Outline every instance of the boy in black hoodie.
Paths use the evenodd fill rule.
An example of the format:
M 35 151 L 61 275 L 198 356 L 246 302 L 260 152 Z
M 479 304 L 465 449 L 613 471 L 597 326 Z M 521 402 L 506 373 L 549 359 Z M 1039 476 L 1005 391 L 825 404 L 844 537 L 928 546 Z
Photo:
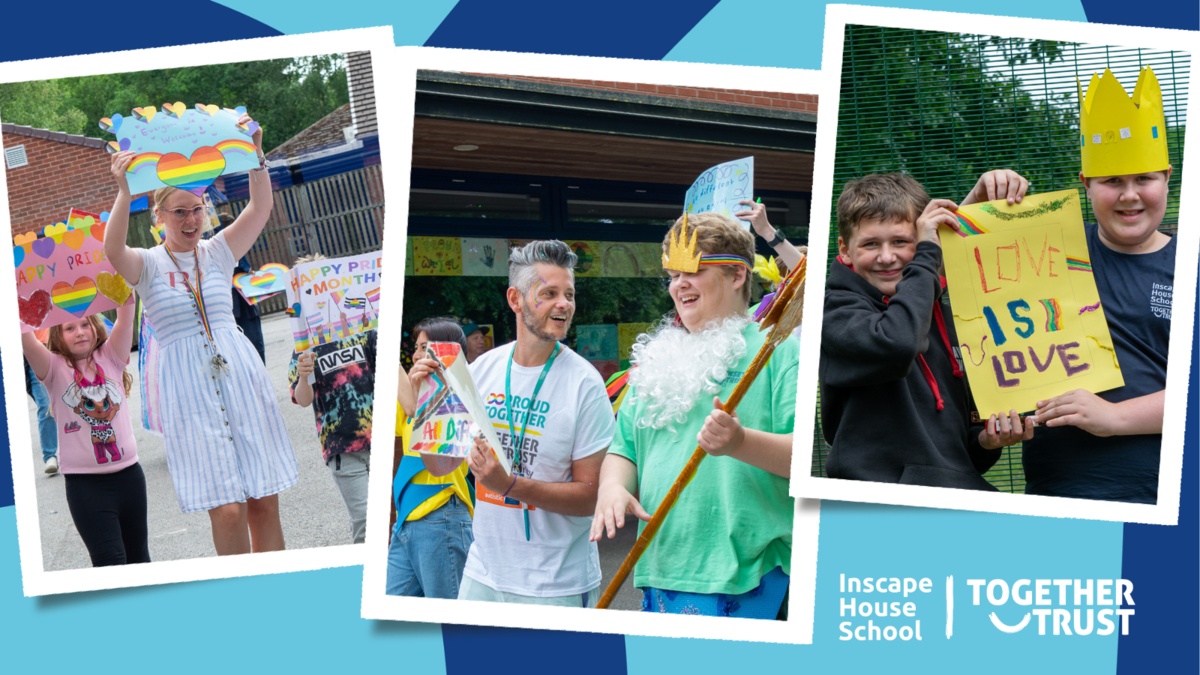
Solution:
M 939 272 L 942 261 L 937 229 L 940 224 L 957 230 L 956 205 L 948 200 L 929 200 L 924 188 L 910 176 L 895 173 L 870 175 L 847 183 L 838 201 L 839 253 L 829 272 L 825 299 L 820 366 L 822 425 L 830 449 L 826 465 L 828 477 L 871 481 L 996 491 L 982 476 L 999 458 L 1003 447 L 1033 435 L 1032 423 L 1024 424 L 1015 412 L 973 427 L 970 422 L 971 402 L 956 343 L 950 306 L 944 297 L 945 283 Z M 986 182 L 983 177 L 970 197 Z

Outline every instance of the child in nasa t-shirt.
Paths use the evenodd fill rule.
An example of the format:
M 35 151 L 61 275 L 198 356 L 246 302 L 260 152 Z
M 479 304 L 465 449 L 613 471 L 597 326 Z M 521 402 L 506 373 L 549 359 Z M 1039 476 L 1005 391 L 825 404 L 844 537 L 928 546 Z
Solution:
M 572 463 L 608 448 L 616 428 L 602 377 L 592 365 L 566 346 L 558 353 L 530 410 L 530 400 L 544 367 L 511 365 L 511 407 L 506 399 L 506 373 L 516 342 L 483 354 L 469 368 L 491 423 L 499 438 L 511 468 L 514 448 L 513 428 L 518 438 L 525 431 L 515 472 L 525 478 L 552 483 L 572 481 Z M 563 515 L 532 507 L 528 509 L 529 527 L 528 540 L 522 504 L 477 485 L 473 541 L 463 575 L 498 592 L 534 598 L 553 598 L 585 594 L 598 588 L 601 578 L 597 546 L 588 541 L 592 517 Z M 511 408 L 514 418 L 510 429 L 508 414 Z
M 362 543 L 365 538 L 366 511 L 373 409 L 374 375 L 376 356 L 376 331 L 372 329 L 330 343 L 319 345 L 302 354 L 293 353 L 289 370 L 292 401 L 304 407 L 313 406 L 324 461 L 332 474 L 347 507 L 351 523 L 352 543 Z M 310 372 L 314 379 L 310 386 L 308 379 Z

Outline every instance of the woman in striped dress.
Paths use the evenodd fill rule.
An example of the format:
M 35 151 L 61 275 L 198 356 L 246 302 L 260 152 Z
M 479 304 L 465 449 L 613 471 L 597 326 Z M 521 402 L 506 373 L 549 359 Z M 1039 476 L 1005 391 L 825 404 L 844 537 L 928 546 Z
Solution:
M 277 494 L 298 481 L 298 468 L 270 379 L 256 351 L 234 322 L 230 291 L 234 266 L 256 241 L 274 205 L 270 181 L 264 167 L 250 172 L 250 201 L 236 221 L 213 239 L 200 239 L 207 214 L 202 198 L 187 190 L 165 187 L 155 191 L 155 218 L 164 229 L 163 244 L 147 251 L 126 246 L 130 196 L 126 173 L 134 153 L 114 153 L 111 170 L 120 189 L 107 226 L 105 251 L 117 272 L 135 284 L 161 347 L 157 381 L 163 403 L 160 411 L 170 472 L 183 512 L 208 511 L 217 555 L 225 555 L 284 549 Z M 261 128 L 252 135 L 261 159 Z

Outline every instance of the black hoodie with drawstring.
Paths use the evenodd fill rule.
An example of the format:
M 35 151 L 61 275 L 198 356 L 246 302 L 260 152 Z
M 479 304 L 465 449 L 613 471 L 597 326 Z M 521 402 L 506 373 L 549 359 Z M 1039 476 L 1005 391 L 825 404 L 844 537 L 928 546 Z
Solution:
M 913 260 L 905 266 L 895 294 L 889 299 L 840 260 L 831 265 L 825 298 L 820 361 L 821 416 L 825 439 L 830 448 L 825 471 L 832 478 L 996 491 L 982 476 L 999 458 L 1002 450 L 985 450 L 978 441 L 983 425 L 970 425 L 971 402 L 957 351 L 950 306 L 940 301 L 945 287 L 939 272 L 942 249 L 933 242 L 919 242 Z

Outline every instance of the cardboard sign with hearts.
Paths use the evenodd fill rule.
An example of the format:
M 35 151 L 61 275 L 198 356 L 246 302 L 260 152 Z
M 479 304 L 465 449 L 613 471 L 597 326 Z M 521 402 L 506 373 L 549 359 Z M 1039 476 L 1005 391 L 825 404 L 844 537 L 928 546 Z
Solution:
M 278 263 L 268 263 L 254 272 L 234 274 L 233 285 L 246 300 L 252 304 L 256 301 L 283 291 L 287 288 L 290 282 L 290 269 L 285 265 Z
M 65 220 L 43 228 L 41 238 L 33 232 L 14 236 L 14 255 L 19 314 L 22 332 L 29 332 L 54 326 L 118 307 L 132 301 L 133 291 L 129 284 L 115 271 L 107 259 L 103 246 L 105 224 L 99 215 L 72 209 Z
M 259 125 L 254 122 L 239 124 L 242 107 L 236 110 L 200 103 L 191 108 L 180 102 L 162 104 L 161 111 L 152 106 L 133 109 L 131 118 L 116 114 L 99 121 L 99 128 L 115 135 L 117 139 L 106 146 L 110 152 L 129 150 L 137 153 L 127 172 L 131 193 L 137 194 L 168 186 L 189 190 L 199 194 L 220 176 L 251 170 L 260 166 L 252 135 Z

